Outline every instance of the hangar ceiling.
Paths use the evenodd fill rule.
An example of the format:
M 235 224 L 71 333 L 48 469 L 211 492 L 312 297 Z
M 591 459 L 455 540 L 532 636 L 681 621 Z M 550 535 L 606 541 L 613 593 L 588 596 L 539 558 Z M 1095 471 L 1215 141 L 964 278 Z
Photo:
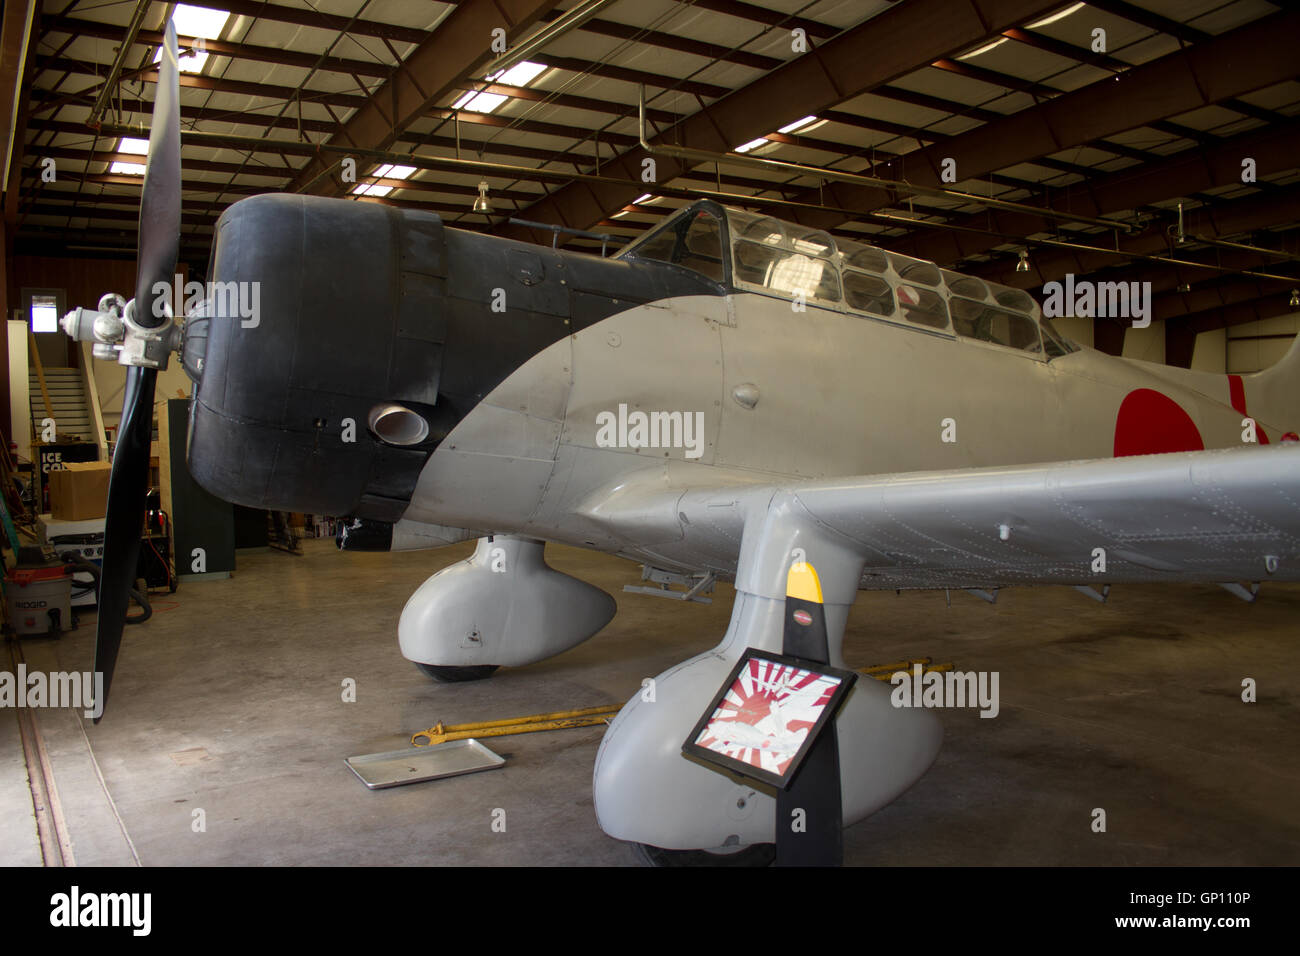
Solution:
M 1290 312 L 1291 275 L 1300 274 L 1300 5 L 1280 0 L 579 0 L 464 0 L 456 4 L 391 0 L 198 0 L 188 5 L 94 0 L 8 0 L 12 9 L 36 6 L 11 137 L 16 144 L 4 195 L 10 251 L 128 255 L 134 250 L 142 139 L 147 138 L 162 25 L 176 10 L 183 48 L 195 51 L 182 78 L 185 256 L 201 272 L 216 216 L 238 198 L 265 191 L 300 191 L 432 210 L 453 226 L 548 241 L 550 235 L 506 221 L 513 217 L 610 235 L 617 247 L 702 193 L 1015 285 L 1033 289 L 1068 272 L 1153 282 L 1156 318 L 1166 318 L 1169 362 L 1188 364 L 1195 333 Z M 646 183 L 637 114 L 643 88 L 649 143 L 800 164 L 815 170 L 701 161 L 655 153 L 656 182 Z M 962 195 L 921 194 L 829 178 L 836 172 L 959 191 Z M 543 36 L 501 73 L 489 40 L 499 27 L 513 50 Z M 989 197 L 1045 210 L 993 208 L 971 197 Z M 0 70 L 12 90 L 19 66 L 11 55 Z M 473 211 L 483 181 L 494 212 Z M 599 253 L 601 241 L 577 236 L 566 243 Z M 356 159 L 357 180 L 342 179 L 347 158 Z

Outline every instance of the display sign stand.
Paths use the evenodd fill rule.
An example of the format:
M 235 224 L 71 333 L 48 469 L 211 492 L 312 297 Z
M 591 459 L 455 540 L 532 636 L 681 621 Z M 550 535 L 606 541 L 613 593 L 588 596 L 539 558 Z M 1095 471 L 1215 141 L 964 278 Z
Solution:
M 854 672 L 831 666 L 820 580 L 811 565 L 798 561 L 788 573 L 782 655 L 751 648 L 746 649 L 684 742 L 683 753 L 776 788 L 776 865 L 797 866 L 833 866 L 842 863 L 842 810 L 838 743 L 834 717 L 858 676 Z

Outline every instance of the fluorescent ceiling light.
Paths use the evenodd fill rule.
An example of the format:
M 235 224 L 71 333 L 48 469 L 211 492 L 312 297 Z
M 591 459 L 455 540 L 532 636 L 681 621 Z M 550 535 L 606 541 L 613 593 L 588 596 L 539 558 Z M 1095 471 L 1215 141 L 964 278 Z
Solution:
M 975 57 L 990 51 L 1007 42 L 1007 38 L 1002 37 L 957 57 L 958 60 L 964 60 Z
M 417 167 L 391 164 L 385 164 L 376 168 L 370 175 L 379 178 L 402 179 L 408 179 L 414 172 Z
M 454 105 L 453 109 L 463 109 L 483 113 L 490 113 L 496 109 L 509 98 L 504 95 L 484 92 L 478 93 L 471 91 L 463 95 Z
M 359 184 L 351 191 L 355 195 L 364 195 L 380 197 L 386 196 L 392 191 L 393 187 L 385 185 L 375 184 Z
M 546 65 L 528 61 L 524 61 L 503 72 L 499 71 L 486 77 L 488 81 L 515 86 L 526 86 L 546 70 Z
M 142 164 L 114 161 L 110 167 L 110 173 L 143 176 L 147 168 Z
M 818 120 L 816 116 L 807 116 L 803 118 L 780 128 L 778 132 L 782 134 L 790 134 Z
M 230 15 L 228 11 L 178 4 L 173 13 L 172 19 L 179 37 L 192 38 L 216 39 L 219 35 Z M 208 55 L 205 51 L 181 55 L 177 63 L 181 72 L 200 73 Z M 155 52 L 154 63 L 161 61 L 162 47 Z
M 1069 16 L 1085 6 L 1085 2 L 1078 2 L 1063 10 L 1027 25 L 1027 29 L 1036 29 L 1050 24 L 1056 22 Z
M 118 152 L 140 155 L 147 155 L 148 151 L 149 143 L 147 139 L 123 137 L 119 141 L 118 148 Z
M 770 141 L 763 137 L 751 141 L 735 148 L 734 152 L 741 153 L 746 153 L 759 147 L 769 144 Z
M 635 199 L 633 205 L 638 205 L 644 203 L 653 202 L 655 197 L 652 196 L 652 194 L 646 193 Z

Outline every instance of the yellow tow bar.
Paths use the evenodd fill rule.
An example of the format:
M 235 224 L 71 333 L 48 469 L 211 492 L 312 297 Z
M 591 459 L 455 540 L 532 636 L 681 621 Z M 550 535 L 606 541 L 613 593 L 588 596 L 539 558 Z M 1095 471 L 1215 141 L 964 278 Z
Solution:
M 525 716 L 501 720 L 445 725 L 441 722 L 428 729 L 412 735 L 411 742 L 413 746 L 427 746 L 459 739 L 502 736 L 598 725 L 604 723 L 621 709 L 622 705 L 605 705 L 596 707 Z
M 447 725 L 440 723 L 412 735 L 410 744 L 420 747 L 469 738 L 492 737 L 592 726 L 605 723 L 620 710 L 622 705 L 604 705 L 594 707 L 496 720 Z M 911 672 L 914 665 L 921 664 L 925 673 L 952 670 L 953 663 L 933 664 L 931 658 L 925 657 L 881 664 L 858 669 L 860 673 L 884 682 L 889 682 L 892 674 L 898 671 Z
M 903 660 L 866 667 L 858 669 L 859 673 L 883 682 L 890 682 L 893 674 L 901 670 L 911 676 L 914 665 L 918 664 L 922 665 L 923 673 L 951 671 L 955 665 L 951 662 L 933 665 L 931 657 L 924 657 L 915 659 Z

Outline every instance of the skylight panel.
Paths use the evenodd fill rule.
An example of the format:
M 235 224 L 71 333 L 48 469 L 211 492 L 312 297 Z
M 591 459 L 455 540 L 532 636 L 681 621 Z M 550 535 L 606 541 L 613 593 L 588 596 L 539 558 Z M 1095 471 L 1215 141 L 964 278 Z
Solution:
M 172 19 L 179 38 L 217 39 L 230 16 L 228 11 L 178 4 L 173 13 Z M 200 73 L 208 56 L 206 52 L 195 51 L 181 56 L 177 62 L 181 72 Z M 154 62 L 160 62 L 162 54 L 161 46 L 155 53 Z
M 124 137 L 119 140 L 117 152 L 143 156 L 148 155 L 148 139 Z M 136 163 L 120 161 L 115 161 L 110 164 L 110 173 L 143 176 L 146 170 L 145 165 Z
M 1078 11 L 1085 6 L 1085 2 L 1078 2 L 1063 10 L 1036 21 L 1027 25 L 1027 29 L 1037 29 L 1063 19 Z
M 172 18 L 179 35 L 210 38 L 218 37 L 230 15 L 227 11 L 183 4 L 177 4 Z
M 471 91 L 462 96 L 454 105 L 454 109 L 461 109 L 483 113 L 490 113 L 502 105 L 509 98 L 504 95 L 484 92 L 478 93 Z
M 966 60 L 983 54 L 990 51 L 1007 42 L 1007 38 L 1002 37 L 959 56 L 955 59 L 962 60 Z
M 810 115 L 796 121 L 780 128 L 778 132 L 782 134 L 790 134 L 817 121 L 817 117 Z
M 545 65 L 528 61 L 524 61 L 503 72 L 499 71 L 486 77 L 489 81 L 498 82 L 504 85 L 525 87 L 547 69 Z
M 412 166 L 393 164 L 381 164 L 372 171 L 367 178 L 382 179 L 396 179 L 403 180 L 408 178 L 416 171 L 416 167 Z M 354 187 L 351 194 L 382 197 L 387 195 L 393 190 L 394 186 L 377 183 L 362 183 Z
M 524 61 L 504 71 L 497 71 L 486 76 L 484 80 L 511 86 L 524 87 L 531 83 L 547 69 L 545 65 L 528 61 Z M 485 113 L 491 113 L 510 98 L 505 95 L 496 93 L 467 91 L 453 105 L 453 109 Z

